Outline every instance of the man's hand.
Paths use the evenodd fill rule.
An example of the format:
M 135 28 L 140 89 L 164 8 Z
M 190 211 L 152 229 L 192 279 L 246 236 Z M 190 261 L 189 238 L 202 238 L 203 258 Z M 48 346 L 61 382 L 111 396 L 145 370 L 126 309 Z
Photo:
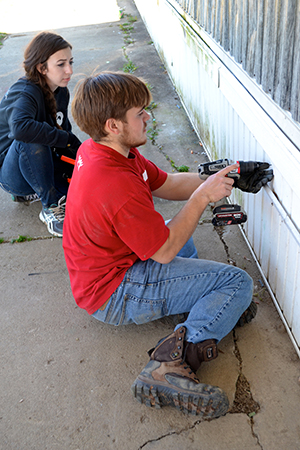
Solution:
M 264 162 L 255 162 L 256 168 L 250 172 L 245 171 L 245 166 L 247 162 L 240 161 L 240 178 L 234 181 L 233 187 L 238 188 L 244 192 L 255 193 L 259 192 L 260 189 L 273 179 L 274 175 L 273 174 L 273 170 L 269 168 L 271 164 Z
M 166 241 L 156 253 L 150 258 L 162 264 L 169 263 L 178 253 L 192 235 L 195 230 L 200 218 L 208 204 L 216 202 L 225 197 L 230 195 L 233 187 L 234 180 L 226 176 L 230 171 L 238 168 L 239 164 L 233 164 L 223 169 L 211 176 L 206 180 L 201 182 L 200 187 L 197 181 L 198 186 L 183 207 L 167 225 L 170 231 L 169 236 Z M 199 176 L 195 174 L 194 181 Z
M 199 195 L 207 197 L 207 203 L 213 203 L 218 201 L 225 197 L 230 197 L 232 189 L 234 185 L 234 180 L 226 175 L 231 171 L 238 168 L 240 164 L 233 164 L 226 167 L 213 175 L 209 176 L 199 187 L 194 193 L 193 195 Z

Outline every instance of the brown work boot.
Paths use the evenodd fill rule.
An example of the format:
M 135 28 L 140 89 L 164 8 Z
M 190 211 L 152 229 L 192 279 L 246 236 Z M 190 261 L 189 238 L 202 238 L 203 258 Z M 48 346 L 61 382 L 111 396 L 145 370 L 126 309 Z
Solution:
M 185 341 L 183 354 L 183 358 L 193 371 L 197 372 L 202 362 L 206 361 L 210 361 L 214 359 L 218 356 L 217 341 L 213 339 L 209 339 L 196 344 L 191 343 Z M 238 321 L 235 327 L 241 327 L 245 324 L 250 322 L 256 316 L 257 310 L 257 305 L 253 300 L 249 306 L 241 316 Z
M 252 300 L 249 306 L 244 312 L 239 319 L 235 326 L 236 327 L 241 327 L 245 325 L 246 323 L 250 323 L 257 313 L 257 304 L 253 301 Z
M 196 373 L 200 366 L 202 362 L 210 361 L 218 357 L 217 341 L 213 339 L 209 339 L 195 344 L 190 342 L 184 341 L 183 345 L 183 349 L 182 358 L 190 367 L 192 371 Z M 148 353 L 150 357 L 155 348 L 150 349 Z M 158 344 L 163 341 L 162 339 Z M 176 351 L 174 354 L 176 355 Z
M 229 404 L 228 399 L 224 391 L 217 387 L 200 383 L 195 374 L 182 357 L 185 343 L 184 339 L 185 333 L 185 327 L 181 327 L 173 333 L 160 341 L 151 354 L 149 362 L 132 385 L 131 389 L 134 396 L 140 403 L 144 403 L 146 406 L 159 408 L 163 406 L 172 406 L 184 412 L 200 416 L 204 419 L 209 419 L 216 418 L 225 414 L 228 410 Z
M 191 368 L 196 373 L 202 362 L 210 361 L 218 357 L 217 341 L 213 339 L 209 339 L 196 344 L 189 342 L 185 341 L 184 347 L 183 358 L 186 362 Z

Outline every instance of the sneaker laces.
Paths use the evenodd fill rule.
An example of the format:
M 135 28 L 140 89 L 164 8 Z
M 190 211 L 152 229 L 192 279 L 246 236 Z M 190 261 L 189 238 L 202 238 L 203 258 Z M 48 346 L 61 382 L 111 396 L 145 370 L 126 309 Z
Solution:
M 34 193 L 36 194 L 27 195 L 24 197 L 26 200 L 27 201 L 32 202 L 32 203 L 36 201 L 39 201 L 40 199 L 38 195 L 39 194 Z
M 13 201 L 19 203 L 24 203 L 25 205 L 29 205 L 29 204 L 40 200 L 38 194 L 34 193 L 35 194 L 31 194 L 23 196 L 11 195 Z
M 49 208 L 53 214 L 55 218 L 56 219 L 61 222 L 63 222 L 65 217 L 65 213 L 66 197 L 64 196 L 58 201 L 58 205 L 56 206 L 54 205 Z

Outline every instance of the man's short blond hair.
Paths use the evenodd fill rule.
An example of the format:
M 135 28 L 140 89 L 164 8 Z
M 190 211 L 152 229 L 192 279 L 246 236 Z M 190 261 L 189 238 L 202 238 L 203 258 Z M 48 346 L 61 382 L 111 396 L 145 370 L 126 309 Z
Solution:
M 137 77 L 131 74 L 107 72 L 103 72 L 94 76 L 88 77 L 78 83 L 72 103 L 72 114 L 75 121 L 81 130 L 88 134 L 94 141 L 98 141 L 107 136 L 105 129 L 106 121 L 111 118 L 118 120 L 125 121 L 127 111 L 134 107 L 147 107 L 151 101 L 151 94 L 145 83 Z

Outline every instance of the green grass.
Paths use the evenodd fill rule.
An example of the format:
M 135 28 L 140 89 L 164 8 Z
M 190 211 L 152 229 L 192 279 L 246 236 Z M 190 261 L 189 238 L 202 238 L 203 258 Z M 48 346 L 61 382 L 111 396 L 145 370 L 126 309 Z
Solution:
M 5 33 L 1 33 L 0 31 L 0 48 L 3 44 L 3 42 L 7 35 Z
M 183 165 L 177 166 L 173 160 L 167 155 L 166 154 L 166 158 L 170 163 L 173 168 L 174 169 L 179 172 L 189 172 L 189 167 L 185 165 Z
M 129 61 L 123 65 L 123 71 L 126 73 L 134 73 L 137 68 L 131 60 L 127 60 Z
M 134 73 L 137 68 L 133 62 L 132 62 L 127 54 L 126 50 L 126 46 L 127 46 L 134 43 L 134 38 L 133 40 L 132 33 L 134 32 L 134 28 L 133 23 L 137 21 L 137 17 L 133 17 L 133 16 L 129 14 L 125 14 L 122 10 L 121 12 L 121 18 L 125 19 L 126 18 L 125 22 L 119 25 L 119 27 L 122 33 L 123 33 L 124 41 L 125 46 L 123 46 L 123 53 L 126 60 L 127 61 L 123 66 L 122 70 L 126 73 Z
M 19 235 L 17 239 L 13 239 L 9 242 L 13 243 L 11 244 L 16 243 L 20 243 L 33 240 L 33 238 L 31 237 Z

